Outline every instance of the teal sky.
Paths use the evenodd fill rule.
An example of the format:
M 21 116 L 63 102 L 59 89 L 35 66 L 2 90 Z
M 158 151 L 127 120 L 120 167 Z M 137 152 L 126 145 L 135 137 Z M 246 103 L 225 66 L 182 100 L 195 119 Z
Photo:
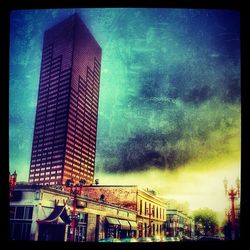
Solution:
M 94 9 L 76 9 L 15 11 L 11 12 L 10 49 L 10 110 L 9 115 L 10 147 L 10 172 L 17 170 L 19 181 L 27 181 L 30 162 L 39 79 L 43 33 L 48 28 L 77 11 L 91 31 L 102 48 L 103 53 L 102 58 L 98 126 L 96 164 L 96 173 L 112 173 L 145 171 L 153 167 L 161 170 L 170 169 L 174 171 L 192 162 L 205 162 L 216 158 L 220 163 L 226 159 L 239 160 L 240 154 L 240 36 L 239 11 L 213 10 L 163 9 L 99 9 Z

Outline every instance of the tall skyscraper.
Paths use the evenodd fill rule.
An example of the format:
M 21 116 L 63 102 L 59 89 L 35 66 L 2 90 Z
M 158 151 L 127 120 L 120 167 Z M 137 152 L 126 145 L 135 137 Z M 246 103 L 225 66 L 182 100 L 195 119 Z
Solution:
M 36 184 L 45 185 L 63 184 L 68 179 L 72 179 L 76 182 L 83 178 L 87 184 L 93 183 L 95 161 L 98 107 L 100 75 L 101 49 L 93 36 L 77 14 L 75 14 L 47 30 L 44 35 L 43 47 L 38 97 L 30 167 L 29 182 Z

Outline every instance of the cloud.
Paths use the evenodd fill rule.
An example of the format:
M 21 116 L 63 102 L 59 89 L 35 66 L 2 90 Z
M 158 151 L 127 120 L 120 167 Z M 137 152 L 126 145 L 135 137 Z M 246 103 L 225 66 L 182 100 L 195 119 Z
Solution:
M 221 161 L 213 161 L 189 162 L 188 164 L 184 164 L 181 168 L 174 171 L 158 169 L 152 167 L 142 173 L 138 171 L 123 173 L 112 172 L 114 173 L 98 172 L 96 174 L 96 178 L 99 178 L 101 185 L 137 185 L 141 188 L 155 190 L 158 196 L 168 200 L 174 199 L 178 202 L 188 202 L 191 210 L 194 210 L 203 207 L 209 207 L 217 211 L 223 211 L 229 204 L 229 203 L 225 196 L 224 191 L 223 181 L 225 177 L 234 185 L 236 177 L 240 177 L 240 160 L 233 160 L 229 157 Z
M 184 164 L 194 160 L 200 160 L 217 158 L 218 159 L 222 158 L 229 154 L 238 155 L 240 151 L 240 106 L 235 104 L 226 104 L 217 99 L 207 100 L 207 101 L 200 105 L 188 105 L 181 101 L 175 103 L 162 108 L 157 109 L 149 103 L 145 104 L 145 108 L 138 117 L 128 121 L 131 127 L 131 136 L 122 140 L 113 140 L 104 141 L 99 138 L 98 143 L 97 168 L 110 172 L 120 172 L 144 170 L 154 166 L 160 169 L 174 169 Z M 127 113 L 136 112 L 132 109 L 123 111 Z M 126 131 L 127 124 L 123 124 L 122 131 Z M 138 126 L 138 124 L 143 124 L 143 126 Z M 115 122 L 112 126 L 116 127 Z M 116 161 L 112 160 L 116 157 Z
M 101 77 L 97 145 L 96 169 L 108 171 L 134 171 L 147 169 L 152 165 L 160 169 L 175 169 L 196 159 L 205 159 L 239 153 L 240 109 L 240 53 L 239 12 L 230 11 L 157 9 L 122 9 L 77 9 L 102 47 L 102 70 Z M 70 9 L 63 10 L 48 10 L 14 11 L 11 17 L 10 71 L 11 75 L 10 100 L 10 131 L 12 135 L 24 128 L 17 138 L 21 146 L 23 140 L 29 149 L 32 143 L 31 137 L 34 121 L 35 104 L 37 95 L 43 31 L 76 10 Z M 11 163 L 18 154 L 18 160 L 24 158 L 14 145 L 14 137 L 12 142 Z M 229 36 L 219 35 L 223 26 L 223 33 L 228 33 L 235 41 L 225 43 Z M 26 122 L 16 130 L 19 121 L 18 114 Z M 220 57 L 212 56 L 216 52 Z M 27 159 L 24 165 L 30 165 Z
M 215 36 L 219 27 L 226 27 L 234 30 L 234 36 L 238 36 L 237 29 L 227 24 L 228 13 L 224 13 L 225 19 L 218 18 L 218 13 L 212 12 L 206 13 L 211 16 L 207 19 L 202 11 L 179 12 L 172 11 L 160 12 L 156 15 L 149 11 L 141 12 L 132 20 L 128 19 L 128 13 L 125 9 L 119 20 L 130 25 L 120 29 L 116 29 L 111 33 L 112 38 L 103 52 L 103 61 L 109 65 L 112 56 L 113 71 L 106 72 L 101 81 L 101 87 L 106 90 L 100 93 L 101 100 L 96 164 L 97 169 L 102 169 L 109 172 L 143 171 L 153 165 L 160 169 L 175 169 L 191 161 L 195 160 L 224 157 L 228 153 L 239 151 L 240 121 L 240 90 L 239 43 L 227 44 L 227 50 L 222 46 L 224 37 Z M 218 57 L 212 56 L 215 50 Z M 204 20 L 201 22 L 194 22 L 194 20 Z M 237 15 L 234 15 L 235 20 L 237 24 Z M 138 20 L 140 16 L 140 23 L 137 27 Z

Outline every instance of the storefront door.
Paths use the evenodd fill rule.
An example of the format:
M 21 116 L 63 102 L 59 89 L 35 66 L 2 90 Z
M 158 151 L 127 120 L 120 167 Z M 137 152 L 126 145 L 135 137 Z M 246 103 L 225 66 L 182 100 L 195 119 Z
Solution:
M 39 224 L 39 235 L 38 240 L 41 241 L 64 241 L 65 229 L 65 224 L 47 224 L 43 223 L 45 224 Z

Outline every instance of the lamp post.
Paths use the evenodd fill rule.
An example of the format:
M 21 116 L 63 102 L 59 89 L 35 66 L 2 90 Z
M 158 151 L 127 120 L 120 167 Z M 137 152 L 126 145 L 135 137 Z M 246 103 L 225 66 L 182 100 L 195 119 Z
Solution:
M 232 231 L 232 238 L 234 241 L 235 237 L 235 210 L 234 203 L 239 197 L 240 199 L 240 181 L 238 177 L 236 180 L 236 188 L 234 188 L 231 186 L 232 187 L 228 189 L 228 182 L 225 178 L 224 180 L 224 184 L 225 192 L 226 197 L 230 199 L 231 201 L 231 213 Z
M 9 172 L 9 198 L 12 198 L 12 193 L 16 186 L 17 174 L 15 170 L 13 174 L 10 174 Z
M 73 199 L 73 208 L 72 212 L 70 216 L 71 220 L 72 233 L 71 236 L 70 241 L 74 241 L 75 237 L 75 233 L 76 223 L 79 218 L 78 219 L 78 215 L 76 215 L 77 196 L 77 195 L 81 195 L 82 188 L 86 181 L 82 179 L 79 182 L 79 184 L 75 184 L 74 186 L 73 180 L 68 179 L 65 183 L 65 186 L 70 188 L 70 195 Z
M 230 223 L 231 212 L 228 210 L 229 211 L 225 210 L 225 214 L 227 221 L 227 223 Z

